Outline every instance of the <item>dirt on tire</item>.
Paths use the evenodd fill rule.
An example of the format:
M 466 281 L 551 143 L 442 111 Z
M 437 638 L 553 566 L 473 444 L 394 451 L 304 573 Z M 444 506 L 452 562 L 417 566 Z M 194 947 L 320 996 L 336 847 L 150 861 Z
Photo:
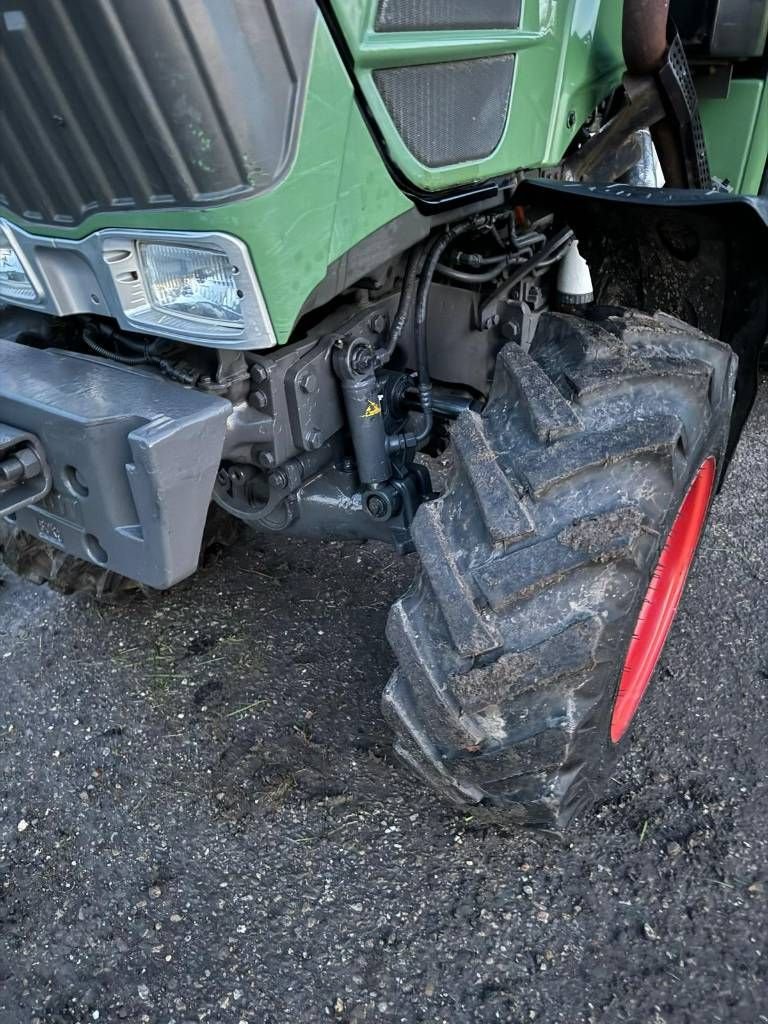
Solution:
M 393 606 L 387 632 L 399 664 L 385 691 L 384 709 L 397 735 L 395 750 L 435 790 L 450 801 L 504 821 L 558 828 L 592 803 L 623 747 L 611 737 L 611 723 L 622 667 L 657 560 L 683 501 L 704 462 L 723 466 L 738 362 L 729 347 L 668 316 L 596 308 L 588 320 L 550 313 L 542 316 L 529 354 L 510 342 L 499 354 L 493 388 L 483 413 L 465 412 L 452 428 L 454 466 L 445 495 L 420 507 L 412 531 L 421 566 L 412 588 Z

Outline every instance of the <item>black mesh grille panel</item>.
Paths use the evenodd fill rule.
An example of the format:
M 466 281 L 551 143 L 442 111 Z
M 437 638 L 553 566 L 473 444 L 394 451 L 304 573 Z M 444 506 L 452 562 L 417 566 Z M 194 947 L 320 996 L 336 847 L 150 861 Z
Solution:
M 375 26 L 378 31 L 486 29 L 514 29 L 520 26 L 521 0 L 380 0 Z
M 499 57 L 381 70 L 374 73 L 376 85 L 399 134 L 412 154 L 425 166 L 435 167 L 481 159 L 491 154 L 498 144 L 504 131 L 509 104 L 514 66 L 514 54 Z

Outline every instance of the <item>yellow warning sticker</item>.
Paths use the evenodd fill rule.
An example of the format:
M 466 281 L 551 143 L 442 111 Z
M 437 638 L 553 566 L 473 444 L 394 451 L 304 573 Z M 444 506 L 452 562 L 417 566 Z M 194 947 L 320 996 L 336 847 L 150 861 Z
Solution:
M 379 403 L 369 398 L 367 406 L 363 414 L 363 418 L 372 418 L 381 414 L 381 407 Z

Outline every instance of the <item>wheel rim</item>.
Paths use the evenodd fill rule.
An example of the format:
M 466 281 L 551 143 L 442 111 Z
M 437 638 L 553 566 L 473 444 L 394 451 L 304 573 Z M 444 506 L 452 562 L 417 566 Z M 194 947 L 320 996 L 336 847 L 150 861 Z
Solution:
M 716 460 L 710 456 L 701 465 L 679 509 L 653 574 L 637 620 L 623 669 L 611 720 L 611 738 L 614 743 L 619 741 L 626 732 L 647 688 L 676 614 L 691 564 L 700 540 L 716 478 Z

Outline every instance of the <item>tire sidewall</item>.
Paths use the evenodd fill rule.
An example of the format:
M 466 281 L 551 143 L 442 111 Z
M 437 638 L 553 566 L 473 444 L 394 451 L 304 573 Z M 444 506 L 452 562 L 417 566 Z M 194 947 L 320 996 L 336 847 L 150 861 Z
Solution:
M 580 766 L 591 775 L 590 782 L 597 789 L 630 745 L 638 718 L 647 707 L 658 684 L 659 670 L 667 643 L 677 620 L 676 612 L 658 659 L 638 706 L 627 728 L 619 740 L 613 741 L 610 734 L 612 717 L 623 669 L 635 626 L 655 568 L 681 506 L 703 463 L 711 456 L 716 459 L 716 477 L 699 540 L 687 574 L 689 579 L 698 560 L 702 541 L 724 470 L 728 435 L 729 415 L 718 409 L 714 415 L 711 429 L 687 460 L 687 469 L 673 488 L 658 538 L 646 555 L 631 610 L 622 621 L 614 625 L 603 642 L 600 662 L 611 667 L 606 674 L 605 699 L 601 702 L 591 723 L 599 739 L 600 755 L 596 759 L 594 749 L 586 751 L 578 740 L 573 743 L 573 770 Z M 607 662 L 602 661 L 607 649 L 609 653 Z

